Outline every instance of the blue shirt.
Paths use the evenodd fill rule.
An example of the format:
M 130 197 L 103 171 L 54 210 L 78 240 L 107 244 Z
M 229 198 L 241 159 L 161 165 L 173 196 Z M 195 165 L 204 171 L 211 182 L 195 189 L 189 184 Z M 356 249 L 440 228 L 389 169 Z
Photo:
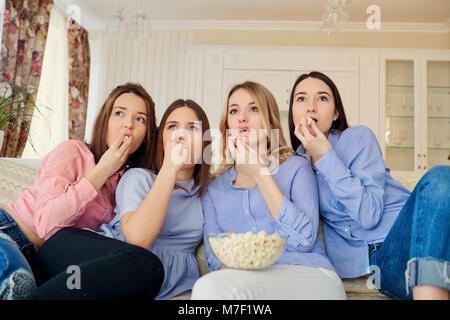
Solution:
M 316 162 L 314 170 L 319 190 L 320 211 L 323 222 L 326 253 L 342 278 L 353 278 L 369 273 L 369 258 L 368 245 L 384 241 L 394 222 L 409 196 L 410 192 L 398 182 L 393 179 L 388 168 L 386 168 L 379 145 L 375 136 L 371 130 L 364 126 L 356 126 L 335 134 L 329 134 L 328 139 L 333 148 L 329 151 Z M 301 144 L 296 151 L 297 155 L 307 156 L 304 148 Z
M 184 181 L 176 181 L 177 185 L 182 187 L 188 191 L 176 187 L 172 193 L 163 225 L 159 234 L 149 249 L 153 253 L 160 259 L 163 265 L 165 274 L 164 281 L 156 299 L 167 299 L 192 289 L 194 283 L 199 277 L 199 267 L 194 255 L 195 250 L 201 241 L 203 233 L 203 219 L 201 203 L 198 193 L 199 186 L 194 183 L 194 178 Z M 156 179 L 156 175 L 148 170 L 137 168 L 133 168 L 125 172 L 119 182 L 116 191 L 116 206 L 114 210 L 117 216 L 108 224 L 102 224 L 100 233 L 105 236 L 125 241 L 120 224 L 120 219 L 127 213 L 136 210 L 147 195 Z
M 220 233 L 230 231 L 237 233 L 241 233 L 249 231 L 256 233 L 263 230 L 270 234 L 275 233 L 287 236 L 286 248 L 274 264 L 290 264 L 324 268 L 336 271 L 324 253 L 323 246 L 318 237 L 319 215 L 317 184 L 309 161 L 303 157 L 292 156 L 271 174 L 285 196 L 279 210 L 279 219 L 275 220 L 270 213 L 264 199 L 257 185 L 250 189 L 237 187 L 233 182 L 236 178 L 236 170 L 232 168 L 211 182 L 202 198 L 202 202 L 205 222 L 204 228 L 205 232 L 204 238 L 206 259 L 210 270 L 217 270 L 221 263 L 215 258 L 208 244 L 207 237 L 208 233 Z

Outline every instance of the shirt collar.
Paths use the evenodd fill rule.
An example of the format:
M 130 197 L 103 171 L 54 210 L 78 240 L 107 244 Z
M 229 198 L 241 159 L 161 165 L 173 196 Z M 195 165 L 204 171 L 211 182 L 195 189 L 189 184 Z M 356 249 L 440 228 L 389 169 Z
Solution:
M 187 191 L 191 197 L 192 196 L 195 195 L 198 191 L 200 186 L 199 185 L 195 183 L 195 180 L 193 176 L 192 178 L 182 181 L 176 181 L 176 185 L 177 185 L 183 188 L 184 189 L 174 189 L 176 190 L 180 190 L 183 192 Z
M 226 174 L 226 179 L 228 183 L 228 184 L 233 186 L 233 183 L 236 179 L 237 174 L 235 170 L 234 166 L 224 174 Z
M 311 161 L 311 159 L 309 154 L 306 154 L 306 151 L 303 145 L 301 144 L 300 144 L 297 149 L 295 153 L 296 155 L 301 156 L 308 160 L 310 163 Z
M 126 168 L 120 169 L 122 170 L 117 171 L 108 178 L 108 180 L 113 186 L 117 186 L 119 180 L 123 175 L 125 171 Z

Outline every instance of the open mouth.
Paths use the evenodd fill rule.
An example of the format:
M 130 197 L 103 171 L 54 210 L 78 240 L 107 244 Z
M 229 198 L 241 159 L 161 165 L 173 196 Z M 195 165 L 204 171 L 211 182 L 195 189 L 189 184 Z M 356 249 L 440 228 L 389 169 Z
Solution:
M 309 124 L 313 122 L 317 123 L 318 120 L 314 118 L 309 117 L 307 118 L 308 124 Z
M 251 129 L 247 128 L 242 128 L 238 129 L 238 134 L 241 136 L 247 136 L 251 133 Z
M 301 118 L 300 120 L 300 124 L 304 125 L 308 125 L 309 126 L 312 122 L 317 123 L 318 121 L 317 119 L 309 117 L 305 118 Z

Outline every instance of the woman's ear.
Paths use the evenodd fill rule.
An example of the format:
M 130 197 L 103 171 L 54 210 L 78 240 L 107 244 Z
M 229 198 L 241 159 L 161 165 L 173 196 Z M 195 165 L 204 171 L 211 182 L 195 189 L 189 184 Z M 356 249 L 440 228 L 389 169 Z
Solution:
M 336 121 L 339 117 L 339 112 L 340 111 L 336 110 L 334 116 L 333 121 Z

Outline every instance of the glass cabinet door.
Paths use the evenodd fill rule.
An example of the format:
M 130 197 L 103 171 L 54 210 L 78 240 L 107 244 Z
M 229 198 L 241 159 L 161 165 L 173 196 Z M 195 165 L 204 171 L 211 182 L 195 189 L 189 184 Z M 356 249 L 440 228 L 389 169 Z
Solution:
M 415 137 L 415 91 L 414 64 L 414 60 L 386 60 L 386 69 L 385 90 L 386 94 L 385 109 L 385 139 L 386 155 L 385 153 L 386 166 L 395 171 L 414 171 Z
M 427 159 L 428 169 L 437 165 L 450 165 L 450 61 L 428 61 L 427 66 L 427 153 L 425 156 Z

